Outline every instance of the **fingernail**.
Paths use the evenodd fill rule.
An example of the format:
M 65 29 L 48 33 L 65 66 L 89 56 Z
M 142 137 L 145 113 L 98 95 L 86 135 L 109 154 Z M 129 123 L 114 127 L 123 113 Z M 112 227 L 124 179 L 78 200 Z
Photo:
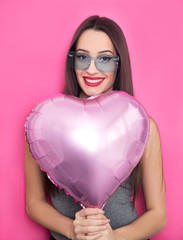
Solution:
M 104 211 L 103 210 L 99 210 L 99 213 L 104 213 Z
M 110 222 L 110 219 L 108 219 L 107 218 L 106 223 Z

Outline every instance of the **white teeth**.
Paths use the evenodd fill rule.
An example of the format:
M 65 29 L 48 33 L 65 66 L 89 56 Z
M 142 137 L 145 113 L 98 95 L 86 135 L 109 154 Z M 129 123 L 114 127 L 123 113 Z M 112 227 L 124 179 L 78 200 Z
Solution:
M 95 83 L 103 81 L 103 79 L 95 80 L 93 80 L 85 78 L 86 81 L 90 83 Z

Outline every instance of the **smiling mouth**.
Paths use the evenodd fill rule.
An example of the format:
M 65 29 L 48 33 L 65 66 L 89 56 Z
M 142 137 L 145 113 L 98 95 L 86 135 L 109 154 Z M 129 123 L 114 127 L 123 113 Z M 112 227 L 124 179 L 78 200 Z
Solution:
M 83 78 L 86 85 L 89 86 L 94 87 L 98 86 L 103 82 L 105 78 L 97 77 L 92 77 L 84 76 Z

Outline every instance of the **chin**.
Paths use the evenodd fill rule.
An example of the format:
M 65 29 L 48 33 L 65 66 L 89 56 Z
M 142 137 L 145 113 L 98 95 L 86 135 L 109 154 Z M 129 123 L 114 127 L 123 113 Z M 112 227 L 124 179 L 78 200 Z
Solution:
M 112 91 L 111 87 L 110 89 L 104 89 L 96 91 L 91 92 L 93 93 L 89 92 L 91 93 L 88 95 L 92 96 L 105 93 Z
M 101 94 L 102 93 L 104 92 L 102 91 L 89 91 L 86 93 L 85 94 L 89 97 Z
M 93 87 L 87 87 L 87 88 L 85 87 L 81 88 L 83 93 L 84 96 L 85 94 L 85 97 L 89 97 L 94 96 L 108 92 L 112 91 L 113 89 L 113 87 L 109 86 L 111 87 L 101 87 L 99 88 L 95 87 L 97 88 Z

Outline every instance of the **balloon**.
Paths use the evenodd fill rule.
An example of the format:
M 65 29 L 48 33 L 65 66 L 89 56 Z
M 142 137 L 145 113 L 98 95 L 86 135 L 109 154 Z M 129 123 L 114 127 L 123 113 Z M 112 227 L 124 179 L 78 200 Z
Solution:
M 42 170 L 45 171 L 50 179 L 57 187 L 62 188 L 84 207 L 96 207 L 103 208 L 111 195 L 116 191 L 119 186 L 130 174 L 140 160 L 145 148 L 149 133 L 149 121 L 146 112 L 140 103 L 133 97 L 122 91 L 113 91 L 101 94 L 87 99 L 82 99 L 72 96 L 60 94 L 39 104 L 28 117 L 25 125 L 26 135 L 32 155 Z

